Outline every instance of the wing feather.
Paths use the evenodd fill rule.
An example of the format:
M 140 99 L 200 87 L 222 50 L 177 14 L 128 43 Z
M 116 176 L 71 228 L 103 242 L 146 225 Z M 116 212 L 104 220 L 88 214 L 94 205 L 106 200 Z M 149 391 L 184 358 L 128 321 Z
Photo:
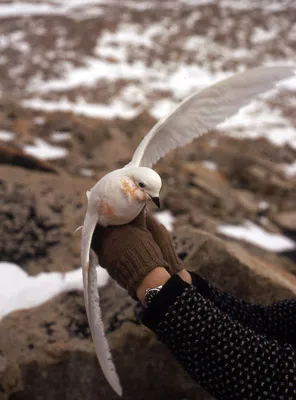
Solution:
M 294 67 L 276 66 L 274 67 L 259 67 L 233 76 L 188 97 L 170 114 L 164 119 L 159 121 L 144 138 L 139 145 L 136 150 L 131 161 L 127 166 L 140 166 L 151 167 L 171 150 L 187 144 L 206 133 L 235 114 L 257 96 L 273 88 L 274 85 L 281 80 L 286 79 L 293 76 Z
M 96 352 L 100 365 L 105 376 L 110 385 L 119 396 L 122 396 L 122 389 L 112 358 L 107 339 L 104 332 L 104 327 L 102 319 L 99 298 L 96 267 L 97 263 L 96 257 L 92 250 L 90 253 L 90 259 L 88 279 L 89 305 L 89 320 L 92 336 L 95 346 Z
M 91 332 L 93 340 L 95 344 L 96 353 L 103 372 L 110 385 L 119 396 L 122 396 L 122 389 L 111 356 L 107 340 L 104 331 L 104 326 L 102 321 L 97 282 L 97 275 L 96 271 L 97 259 L 92 250 L 90 250 L 92 237 L 98 220 L 98 215 L 97 210 L 93 210 L 90 204 L 88 205 L 82 229 L 81 252 L 81 258 L 83 277 L 83 289 L 86 311 Z
M 89 258 L 90 249 L 93 233 L 97 223 L 98 219 L 98 215 L 92 213 L 88 206 L 86 213 L 84 221 L 82 228 L 81 251 L 81 262 L 82 266 L 83 282 L 84 298 L 87 315 L 88 315 L 89 311 L 88 283 Z

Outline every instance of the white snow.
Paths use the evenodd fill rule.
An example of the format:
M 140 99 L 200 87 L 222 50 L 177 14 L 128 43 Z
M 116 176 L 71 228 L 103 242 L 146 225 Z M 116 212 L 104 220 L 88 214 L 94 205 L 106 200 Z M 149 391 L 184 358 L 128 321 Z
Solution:
M 257 100 L 240 110 L 238 114 L 218 126 L 218 130 L 235 137 L 242 138 L 249 138 L 256 139 L 254 138 L 264 137 L 266 138 L 276 145 L 280 146 L 285 144 L 289 144 L 296 149 L 296 130 L 288 120 L 282 116 L 278 109 L 272 109 L 261 100 Z
M 296 91 L 296 73 L 294 76 L 290 78 L 279 84 L 279 88 L 284 89 L 291 91 Z M 295 70 L 296 72 L 296 68 L 295 66 Z
M 110 104 L 100 104 L 88 103 L 81 99 L 76 102 L 71 102 L 64 98 L 58 101 L 51 101 L 43 100 L 39 98 L 33 98 L 26 100 L 22 103 L 24 107 L 50 112 L 55 111 L 59 111 L 70 112 L 74 113 L 78 115 L 84 115 L 90 117 L 97 118 L 112 119 L 118 117 L 125 119 L 131 119 L 138 115 L 139 111 L 139 108 L 130 107 L 124 102 L 119 99 Z
M 92 169 L 88 168 L 81 168 L 80 170 L 80 174 L 83 176 L 87 177 L 91 177 L 94 176 L 94 171 Z
M 264 28 L 257 27 L 252 37 L 254 44 L 252 49 L 246 48 L 242 42 L 235 50 L 227 44 L 217 43 L 209 30 L 206 35 L 188 35 L 188 37 L 175 39 L 182 26 L 178 23 L 171 24 L 168 17 L 159 18 L 159 22 L 151 25 L 147 22 L 142 23 L 130 22 L 127 14 L 114 30 L 104 29 L 98 37 L 93 56 L 82 59 L 83 66 L 76 67 L 70 63 L 63 65 L 65 73 L 58 78 L 46 81 L 42 75 L 37 75 L 28 82 L 27 90 L 32 97 L 24 102 L 24 107 L 48 111 L 67 111 L 92 117 L 110 119 L 117 118 L 132 119 L 145 109 L 156 119 L 164 118 L 187 96 L 244 69 L 245 59 L 256 59 L 256 54 L 266 41 L 271 41 L 278 36 L 279 27 L 268 23 Z M 280 146 L 287 143 L 296 149 L 296 131 L 291 122 L 281 114 L 278 108 L 271 109 L 263 100 L 258 100 L 246 107 L 237 115 L 218 127 L 219 130 L 239 138 L 253 138 L 264 137 Z M 116 0 L 73 0 L 67 1 L 53 0 L 46 5 L 48 12 L 66 13 L 66 12 L 86 14 L 88 9 L 99 6 L 116 6 Z M 115 86 L 118 81 L 122 89 L 102 103 L 96 104 L 82 97 L 70 101 L 62 92 L 81 87 L 85 89 L 99 87 L 101 83 L 105 85 Z M 170 38 L 181 41 L 176 46 L 175 56 L 163 63 L 159 57 L 148 58 L 150 50 L 162 53 L 164 44 Z M 186 4 L 196 4 L 196 9 L 185 19 L 185 23 L 193 26 L 197 24 L 202 12 L 198 7 L 213 0 L 181 0 Z M 41 4 L 15 2 L 13 6 L 7 3 L 1 11 L 26 8 L 31 12 L 34 8 L 40 11 Z M 0 36 L 0 46 L 9 47 L 16 41 L 25 42 L 21 32 L 15 32 L 9 40 L 4 36 Z M 222 0 L 222 7 L 251 8 L 252 1 L 241 2 L 230 0 Z M 125 0 L 121 6 L 129 8 L 153 8 L 153 3 Z M 296 75 L 280 85 L 283 90 L 296 91 Z M 235 58 L 239 64 L 233 71 L 225 69 L 225 60 Z M 269 59 L 265 61 L 273 65 L 291 65 L 293 61 Z M 53 92 L 58 100 L 52 101 L 41 98 Z M 172 6 L 173 2 L 161 2 L 160 7 Z M 188 62 L 188 54 L 194 58 L 195 62 Z M 270 97 L 278 94 L 275 89 Z M 269 7 L 268 2 L 264 2 L 265 7 Z M 263 8 L 257 3 L 256 7 Z M 26 47 L 20 43 L 21 48 Z
M 8 131 L 4 130 L 0 130 L 0 140 L 5 141 L 10 141 L 14 139 L 16 135 L 15 133 Z
M 261 211 L 265 211 L 266 210 L 270 207 L 270 204 L 266 201 L 260 201 L 259 204 L 259 208 Z
M 173 224 L 175 220 L 175 219 L 170 211 L 166 210 L 164 211 L 158 212 L 154 214 L 154 215 L 159 222 L 165 226 L 168 231 L 172 231 L 173 229 Z
M 214 82 L 219 80 L 225 78 L 226 74 L 224 73 L 215 76 L 208 71 L 203 68 L 196 66 L 188 66 L 185 64 L 181 64 L 171 75 L 169 79 L 167 89 L 171 89 L 175 97 L 183 100 L 183 99 L 194 91 L 200 90 L 210 85 Z
M 82 277 L 82 271 L 79 269 L 65 273 L 54 272 L 48 273 L 41 273 L 36 276 L 30 276 L 16 264 L 5 262 L 0 262 L 0 318 L 15 310 L 21 309 L 25 309 L 37 306 L 57 295 L 63 292 L 74 290 L 83 290 Z M 97 268 L 98 280 L 98 286 L 103 287 L 108 283 L 109 276 L 106 270 L 99 267 Z
M 112 81 L 120 79 L 144 79 L 147 73 L 147 69 L 142 61 L 136 61 L 132 63 L 123 62 L 119 65 L 116 63 L 94 58 L 89 58 L 85 60 L 85 67 L 73 68 L 69 67 L 63 78 L 51 80 L 43 83 L 39 82 L 38 92 L 43 93 L 41 92 L 60 91 L 67 90 L 76 88 L 83 84 L 85 86 L 91 86 L 100 80 L 108 80 Z M 152 71 L 153 74 L 157 73 L 156 71 Z M 33 86 L 31 90 L 34 90 Z
M 121 23 L 118 27 L 116 32 L 110 32 L 106 31 L 103 36 L 100 43 L 102 44 L 106 44 L 110 43 L 115 42 L 120 45 L 124 45 L 132 43 L 135 45 L 148 47 L 149 49 L 153 44 L 147 35 L 143 35 L 140 29 L 140 25 L 135 24 Z
M 67 15 L 67 17 L 82 18 L 89 15 L 90 7 L 93 15 L 101 15 L 103 11 L 97 6 L 112 1 L 108 0 L 102 1 L 103 0 L 68 1 L 64 1 L 52 0 L 50 4 L 39 2 L 29 3 L 31 2 L 18 2 L 4 3 L 0 4 L 0 18 L 8 18 L 22 16 L 33 16 L 56 15 Z
M 278 31 L 276 29 L 272 30 L 267 30 L 260 27 L 256 27 L 252 36 L 251 40 L 254 44 L 263 43 L 264 43 L 273 39 L 278 35 Z
M 71 138 L 71 134 L 68 132 L 62 132 L 56 131 L 58 132 L 53 132 L 50 136 L 53 141 L 56 142 L 60 142 L 69 140 Z
M 28 3 L 12 2 L 14 3 L 10 3 L 0 4 L 0 18 L 8 18 L 23 15 L 23 16 L 30 15 L 35 15 L 54 14 L 58 14 L 56 8 L 48 4 Z
M 278 1 L 266 1 L 262 0 L 258 1 L 250 0 L 239 1 L 235 0 L 220 0 L 219 3 L 220 7 L 228 7 L 232 9 L 243 10 L 250 10 L 250 9 L 254 10 L 257 8 L 263 8 L 267 12 L 272 10 L 275 11 L 280 11 L 285 9 L 287 4 L 291 7 L 293 7 L 295 3 L 293 2 L 287 1 L 285 0 L 280 2 Z
M 34 145 L 25 145 L 23 148 L 25 153 L 26 153 L 35 157 L 39 159 L 46 160 L 48 160 L 62 158 L 66 157 L 68 153 L 68 150 L 62 147 L 57 146 L 53 146 L 49 144 L 42 139 L 40 138 L 36 138 L 35 141 Z
M 285 165 L 284 170 L 285 175 L 289 178 L 291 178 L 295 176 L 296 176 L 296 160 L 294 163 Z
M 45 122 L 45 117 L 41 116 L 38 116 L 34 118 L 34 123 L 37 125 L 43 125 Z
M 216 171 L 218 168 L 217 164 L 215 162 L 206 160 L 207 161 L 203 161 L 202 164 L 207 168 L 213 171 Z
M 163 118 L 170 113 L 177 107 L 178 103 L 173 101 L 174 100 L 166 99 L 155 101 L 154 104 L 150 110 L 150 115 L 156 119 L 158 120 L 159 119 Z
M 230 237 L 248 242 L 270 251 L 278 252 L 287 250 L 291 250 L 296 248 L 296 243 L 284 236 L 280 234 L 271 233 L 264 230 L 264 229 L 250 221 L 245 221 L 244 225 L 221 225 L 217 228 L 218 232 Z

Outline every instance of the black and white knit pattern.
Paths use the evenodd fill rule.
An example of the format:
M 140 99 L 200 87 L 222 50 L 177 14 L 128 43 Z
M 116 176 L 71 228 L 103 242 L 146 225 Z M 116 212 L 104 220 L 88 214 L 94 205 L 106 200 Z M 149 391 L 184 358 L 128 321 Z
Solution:
M 221 292 L 210 286 L 212 293 L 208 292 L 209 298 L 200 294 L 196 286 L 180 284 L 177 278 L 171 278 L 165 289 L 165 293 L 159 294 L 143 321 L 149 327 L 154 330 L 158 338 L 168 346 L 179 361 L 194 379 L 218 399 L 237 400 L 251 399 L 262 400 L 296 400 L 296 351 L 288 339 L 296 335 L 295 328 L 296 301 L 281 302 L 269 307 L 250 305 Z M 160 304 L 175 288 L 178 296 L 169 300 L 169 304 L 162 316 L 159 308 L 165 309 Z M 152 321 L 154 314 L 156 321 Z M 275 339 L 279 334 L 279 340 Z
M 252 304 L 223 292 L 208 282 L 207 280 L 196 274 L 191 273 L 194 285 L 199 293 L 204 297 L 210 300 L 212 304 L 228 315 L 232 318 L 248 326 L 256 332 L 264 334 L 267 338 L 274 339 L 284 344 L 289 343 L 296 348 L 296 299 L 291 299 L 275 303 L 269 306 L 265 306 L 258 304 Z

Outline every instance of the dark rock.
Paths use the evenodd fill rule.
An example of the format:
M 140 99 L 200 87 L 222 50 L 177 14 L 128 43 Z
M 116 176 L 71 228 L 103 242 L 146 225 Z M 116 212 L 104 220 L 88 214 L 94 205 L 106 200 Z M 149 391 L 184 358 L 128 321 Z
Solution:
M 95 183 L 87 179 L 74 178 L 64 174 L 60 176 L 38 172 L 31 172 L 19 168 L 2 166 L 1 171 L 1 180 L 0 184 L 1 196 L 4 202 L 0 216 L 0 234 L 2 238 L 0 248 L 2 260 L 18 263 L 31 274 L 52 270 L 67 271 L 79 266 L 80 260 L 79 254 L 80 248 L 80 232 L 74 233 L 75 229 L 83 223 L 86 201 L 86 191 Z
M 104 377 L 97 360 L 89 331 L 81 292 L 72 292 L 59 296 L 51 301 L 35 309 L 15 312 L 4 319 L 0 325 L 0 351 L 4 353 L 5 362 L 0 371 L 1 390 L 0 395 L 1 400 L 34 400 L 41 399 L 45 400 L 80 399 L 91 400 L 98 398 L 118 399 L 118 397 L 112 390 Z M 143 327 L 137 325 L 134 315 L 134 301 L 127 299 L 126 293 L 122 297 L 123 290 L 113 288 L 115 295 L 111 302 L 109 295 L 110 290 L 102 290 L 102 304 L 104 311 L 106 330 L 110 332 L 108 338 L 123 388 L 123 399 L 176 399 L 209 400 L 213 399 L 195 384 L 164 346 L 156 340 L 153 334 Z M 115 330 L 111 329 L 113 320 L 105 312 L 107 305 L 109 314 L 111 306 L 114 314 L 121 309 L 127 300 L 129 304 L 130 315 Z M 120 305 L 115 297 L 119 292 L 121 297 Z M 107 295 L 109 304 L 104 303 Z
M 20 149 L 6 144 L 0 143 L 0 164 L 19 166 L 27 169 L 40 171 L 45 172 L 57 173 L 57 169 L 55 167 L 44 161 L 39 160 L 31 156 L 26 154 Z

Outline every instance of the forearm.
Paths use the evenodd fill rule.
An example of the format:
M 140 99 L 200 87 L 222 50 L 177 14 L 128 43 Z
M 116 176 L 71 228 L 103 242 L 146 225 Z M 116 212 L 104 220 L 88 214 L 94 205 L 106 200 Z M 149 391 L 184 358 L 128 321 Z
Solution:
M 259 304 L 252 304 L 240 299 L 220 290 L 214 286 L 205 279 L 196 274 L 191 273 L 194 285 L 199 293 L 205 298 L 210 300 L 214 306 L 223 312 L 228 314 L 231 318 L 249 327 L 256 332 L 264 334 L 271 339 L 275 339 L 283 343 L 289 343 L 296 347 L 296 300 L 285 300 L 268 306 L 264 306 Z
M 295 380 L 296 372 L 295 352 L 289 344 L 281 346 L 275 341 L 269 341 L 263 336 L 257 334 L 249 328 L 232 319 L 222 312 L 209 301 L 198 294 L 194 288 L 174 276 L 166 284 L 144 316 L 143 323 L 155 332 L 160 340 L 168 346 L 179 361 L 194 379 L 219 399 L 256 398 L 268 399 L 279 398 L 282 393 L 287 397 L 296 398 L 296 384 Z M 168 304 L 165 308 L 164 303 Z

